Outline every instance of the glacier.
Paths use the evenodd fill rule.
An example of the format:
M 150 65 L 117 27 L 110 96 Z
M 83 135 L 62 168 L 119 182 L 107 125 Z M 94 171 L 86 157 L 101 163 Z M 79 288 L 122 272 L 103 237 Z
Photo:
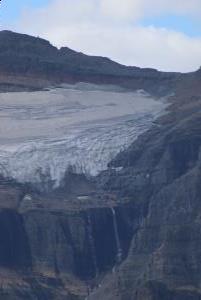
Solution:
M 95 176 L 108 168 L 108 164 L 118 153 L 131 145 L 137 138 L 141 134 L 150 128 L 156 118 L 164 113 L 167 103 L 164 99 L 155 99 L 143 91 L 132 92 L 113 86 L 101 86 L 81 83 L 76 85 L 67 85 L 45 91 L 31 92 L 0 93 L 0 175 L 6 178 L 11 178 L 20 183 L 42 184 L 51 183 L 53 188 L 59 187 L 68 171 L 78 174 L 84 174 L 88 177 Z

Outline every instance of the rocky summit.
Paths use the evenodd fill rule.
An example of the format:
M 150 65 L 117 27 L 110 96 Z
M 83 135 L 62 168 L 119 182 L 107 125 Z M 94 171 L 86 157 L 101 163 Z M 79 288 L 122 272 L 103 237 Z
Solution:
M 124 66 L 103 57 L 88 56 L 65 47 L 58 49 L 45 40 L 8 31 L 0 31 L 0 262 L 0 300 L 196 300 L 201 299 L 201 107 L 201 70 L 186 74 L 161 72 L 156 70 Z

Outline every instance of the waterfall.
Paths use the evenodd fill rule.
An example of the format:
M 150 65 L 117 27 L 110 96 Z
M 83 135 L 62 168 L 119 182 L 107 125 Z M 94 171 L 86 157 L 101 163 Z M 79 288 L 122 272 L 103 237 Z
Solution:
M 98 269 L 96 256 L 96 252 L 94 240 L 92 232 L 92 225 L 91 218 L 89 213 L 87 213 L 87 228 L 89 241 L 91 253 L 92 259 L 93 264 L 95 272 L 95 277 L 97 277 L 98 273 Z
M 115 238 L 117 250 L 116 260 L 117 264 L 121 263 L 122 259 L 122 253 L 123 255 L 122 251 L 119 235 L 117 222 L 116 213 L 114 208 L 111 208 L 113 219 L 113 223 Z

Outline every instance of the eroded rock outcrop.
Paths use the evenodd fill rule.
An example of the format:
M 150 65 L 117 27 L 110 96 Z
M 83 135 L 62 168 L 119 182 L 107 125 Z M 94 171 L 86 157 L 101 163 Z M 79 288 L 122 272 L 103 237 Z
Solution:
M 169 114 L 161 119 L 158 124 L 131 146 L 129 150 L 121 154 L 112 163 L 115 167 L 124 166 L 119 173 L 104 177 L 101 182 L 105 188 L 110 187 L 112 192 L 132 198 L 131 202 L 139 201 L 142 205 L 144 200 L 146 208 L 144 216 L 134 234 L 128 256 L 115 274 L 104 281 L 100 289 L 92 294 L 90 299 L 105 299 L 119 299 L 124 300 L 129 299 L 136 300 L 140 299 L 147 300 L 152 299 L 156 300 L 167 299 L 200 299 L 200 256 L 200 198 L 201 192 L 200 188 L 201 168 L 200 151 L 201 147 L 200 132 L 201 127 L 199 110 L 192 109 L 193 105 L 192 98 L 182 104 L 179 96 L 173 100 L 178 102 L 177 113 L 171 108 Z M 200 100 L 195 96 L 195 107 L 200 106 Z
M 109 169 L 101 173 L 91 182 L 75 174 L 70 174 L 67 180 L 69 184 L 52 191 L 40 192 L 29 185 L 18 184 L 12 180 L 0 179 L 0 299 L 9 300 L 27 299 L 34 300 L 82 300 L 86 299 L 109 300 L 201 300 L 200 276 L 201 272 L 200 258 L 201 240 L 200 230 L 201 214 L 200 198 L 201 192 L 201 140 L 200 135 L 201 127 L 200 110 L 201 104 L 200 71 L 186 75 L 159 72 L 154 70 L 124 67 L 104 58 L 92 58 L 65 48 L 59 50 L 43 40 L 8 32 L 0 32 L 0 61 L 1 71 L 0 75 L 1 91 L 26 90 L 43 88 L 63 82 L 73 83 L 79 81 L 102 83 L 113 83 L 134 89 L 143 89 L 155 95 L 169 95 L 174 92 L 168 114 L 157 120 L 151 129 L 142 135 L 129 148 L 118 155 L 109 165 Z
M 80 53 L 65 47 L 58 49 L 45 40 L 38 38 L 5 30 L 0 32 L 0 91 L 12 91 L 35 90 L 47 88 L 51 85 L 55 86 L 62 83 L 88 82 L 102 84 L 115 84 L 133 89 L 144 89 L 151 93 L 165 94 L 175 87 L 175 82 L 180 79 L 181 74 L 160 72 L 156 70 L 147 68 L 143 69 L 135 67 L 128 67 L 124 66 L 104 57 L 90 56 Z
M 47 199 L 48 195 L 34 193 L 26 187 L 12 182 L 6 182 L 2 180 L 0 186 L 0 283 L 2 287 L 0 291 L 0 297 L 6 294 L 8 299 L 84 299 L 90 290 L 99 284 L 100 278 L 104 276 L 107 272 L 111 272 L 117 261 L 119 247 L 121 247 L 121 257 L 125 258 L 128 252 L 133 230 L 133 219 L 137 219 L 141 212 L 139 207 L 134 207 L 129 204 L 115 203 L 105 196 L 107 200 L 90 199 L 86 196 L 79 196 L 74 194 L 75 199 L 67 197 L 65 192 L 56 197 L 56 193 Z M 117 246 L 117 234 L 119 243 Z

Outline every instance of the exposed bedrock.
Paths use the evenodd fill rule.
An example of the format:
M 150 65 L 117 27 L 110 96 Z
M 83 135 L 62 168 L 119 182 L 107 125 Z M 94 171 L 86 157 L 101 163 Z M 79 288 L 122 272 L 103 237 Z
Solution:
M 51 194 L 36 194 L 29 187 L 1 180 L 0 193 L 1 212 L 0 216 L 1 232 L 0 263 L 3 270 L 9 270 L 8 281 L 5 285 L 5 271 L 0 271 L 0 278 L 3 286 L 2 293 L 7 291 L 9 299 L 18 299 L 16 295 L 20 295 L 21 299 L 42 299 L 84 299 L 89 292 L 89 299 L 119 300 L 147 300 L 176 299 L 195 300 L 200 299 L 200 281 L 201 267 L 200 263 L 201 235 L 200 229 L 201 215 L 200 197 L 201 191 L 201 160 L 200 151 L 201 141 L 199 132 L 201 127 L 199 112 L 189 114 L 179 123 L 180 114 L 176 117 L 171 113 L 153 126 L 151 130 L 138 138 L 136 142 L 111 162 L 111 168 L 98 176 L 94 182 L 89 182 L 83 176 L 71 174 L 67 179 L 68 185 L 61 190 L 57 190 Z
M 105 300 L 173 300 L 200 300 L 201 248 L 201 204 L 200 200 L 201 188 L 201 145 L 200 132 L 201 126 L 199 110 L 191 110 L 187 114 L 183 106 L 182 111 L 178 110 L 177 115 L 171 112 L 159 121 L 147 132 L 139 137 L 137 141 L 112 161 L 109 170 L 102 172 L 92 183 L 80 175 L 71 174 L 67 179 L 68 185 L 49 194 L 36 194 L 29 187 L 1 180 L 0 191 L 0 202 L 1 208 L 0 219 L 2 244 L 0 248 L 0 282 L 3 287 L 0 294 L 7 293 L 7 299 L 79 299 L 83 300 L 88 294 L 88 299 Z M 8 278 L 4 279 L 7 271 Z
M 5 209 L 0 211 L 0 265 L 3 267 L 14 268 L 18 268 L 25 269 L 31 267 L 31 261 L 30 250 L 27 235 L 25 230 L 24 223 L 22 216 L 13 210 Z
M 148 132 L 143 135 L 126 151 L 110 163 L 112 168 L 98 176 L 93 183 L 88 182 L 83 176 L 71 174 L 72 181 L 68 177 L 68 186 L 49 195 L 37 194 L 24 186 L 1 181 L 0 194 L 1 206 L 0 223 L 2 228 L 0 254 L 1 267 L 17 274 L 8 276 L 10 284 L 5 284 L 2 293 L 7 291 L 9 299 L 29 299 L 26 293 L 33 299 L 83 299 L 89 294 L 89 299 L 120 300 L 173 300 L 200 300 L 200 281 L 201 267 L 200 263 L 201 235 L 200 229 L 201 215 L 200 197 L 201 191 L 201 158 L 200 151 L 201 141 L 199 132 L 201 127 L 199 112 L 188 115 L 176 125 L 177 120 L 172 113 L 162 118 L 160 126 L 156 125 Z M 19 284 L 23 287 L 19 291 Z M 170 118 L 167 123 L 166 118 Z M 17 243 L 17 247 L 12 246 Z
M 201 204 L 200 200 L 201 190 L 201 165 L 200 112 L 192 111 L 186 117 L 183 109 L 183 119 L 179 120 L 180 116 L 180 110 L 177 117 L 172 113 L 163 119 L 162 123 L 151 130 L 143 136 L 123 154 L 119 155 L 111 164 L 116 167 L 123 167 L 120 172 L 103 176 L 100 181 L 104 189 L 110 188 L 111 193 L 116 192 L 120 197 L 131 197 L 133 202 L 145 202 L 145 216 L 133 236 L 128 255 L 116 273 L 104 280 L 101 287 L 92 293 L 89 299 L 104 299 L 108 300 L 117 299 L 147 300 L 176 299 L 194 300 L 201 299 L 200 279 L 201 269 L 200 259 L 201 255 L 201 234 L 200 230 L 201 214 Z
M 94 209 L 89 211 L 64 213 L 38 212 L 29 212 L 24 215 L 24 222 L 30 245 L 33 269 L 38 272 L 58 274 L 72 274 L 84 280 L 90 280 L 113 267 L 115 263 L 115 256 L 117 252 L 111 209 L 106 208 L 104 209 Z M 124 255 L 126 255 L 128 248 L 130 235 L 129 234 L 129 226 L 120 214 L 122 228 L 119 232 L 120 241 L 124 250 Z M 123 235 L 123 231 L 128 232 L 126 237 Z
M 33 37 L 8 31 L 0 31 L 0 66 L 1 70 L 0 77 L 0 91 L 20 91 L 35 90 L 47 88 L 51 85 L 56 85 L 62 83 L 88 82 L 100 84 L 114 84 L 135 90 L 139 89 L 143 89 L 152 94 L 164 95 L 172 91 L 180 80 L 181 74 L 177 73 L 160 72 L 154 69 L 147 68 L 129 67 L 119 64 L 105 57 L 91 56 L 80 53 L 66 47 L 58 49 L 52 45 L 47 41 L 40 38 Z
M 139 222 L 139 216 L 143 215 L 143 210 L 140 206 L 127 204 L 119 204 L 112 208 L 112 201 L 109 206 L 98 205 L 96 201 L 93 205 L 84 203 L 85 199 L 80 196 L 73 201 L 65 199 L 64 195 L 57 199 L 46 200 L 42 195 L 27 193 L 27 188 L 13 184 L 12 189 L 9 182 L 1 181 L 0 190 L 1 207 L 0 212 L 0 284 L 2 284 L 2 292 L 0 289 L 0 297 L 7 292 L 7 299 L 56 299 L 56 293 L 61 296 L 64 292 L 65 297 L 60 299 L 84 299 L 88 291 L 95 287 L 106 273 L 111 273 L 114 266 L 122 261 L 127 255 L 133 233 Z M 5 277 L 8 272 L 7 284 Z M 118 256 L 121 248 L 121 257 Z
M 201 71 L 188 74 L 164 73 L 155 70 L 124 67 L 105 58 L 90 57 L 66 48 L 56 49 L 46 41 L 5 31 L 0 33 L 0 91 L 14 91 L 37 90 L 63 83 L 88 82 L 103 84 L 116 84 L 134 90 L 142 89 L 154 96 L 169 95 L 175 93 L 171 98 L 171 106 L 168 113 L 153 122 L 134 139 L 128 139 L 127 150 L 112 141 L 110 145 L 116 145 L 118 149 L 107 169 L 108 158 L 93 179 L 84 176 L 82 172 L 66 172 L 66 156 L 62 156 L 53 166 L 65 167 L 62 179 L 62 187 L 57 184 L 52 192 L 47 179 L 47 188 L 42 189 L 31 184 L 26 172 L 18 172 L 27 180 L 19 180 L 10 173 L 6 180 L 0 177 L 0 299 L 5 300 L 188 300 L 201 300 L 201 294 L 201 121 Z M 44 165 L 44 153 L 49 154 L 43 146 L 41 160 L 36 156 L 31 165 L 30 151 L 26 151 L 26 165 L 23 151 L 20 156 L 20 166 L 27 172 L 31 166 Z M 0 170 L 19 170 L 6 152 Z M 15 134 L 9 121 L 1 130 L 5 140 Z M 81 162 L 88 157 L 85 164 L 88 168 L 93 161 L 89 151 L 83 152 L 81 147 Z M 101 150 L 99 143 L 104 136 L 100 130 L 100 136 L 91 143 Z M 12 109 L 5 104 L 6 114 L 2 116 L 1 123 Z M 118 126 L 114 123 L 114 138 L 120 131 Z M 100 159 L 95 150 L 93 157 L 95 161 Z M 105 111 L 114 110 L 114 106 L 108 105 Z M 54 160 L 56 156 L 51 145 L 51 156 Z M 90 133 L 87 127 L 82 140 Z M 52 119 L 47 128 L 53 134 L 49 125 L 54 125 Z M 123 131 L 128 138 L 128 126 Z M 123 142 L 122 135 L 118 136 L 118 141 Z M 62 152 L 66 154 L 68 148 L 64 147 Z M 48 154 L 46 161 L 48 166 L 50 161 Z M 58 110 L 63 114 L 63 105 Z M 48 103 L 44 107 L 53 108 Z M 18 128 L 15 122 L 13 129 Z M 30 132 L 26 124 L 24 128 Z M 71 153 L 76 154 L 73 147 Z M 141 115 L 139 119 L 144 122 Z M 18 129 L 19 134 L 24 133 Z M 48 172 L 41 173 L 46 176 Z M 95 135 L 99 132 L 95 129 Z M 104 151 L 100 151 L 101 157 Z M 6 132 L 10 128 L 10 133 Z

